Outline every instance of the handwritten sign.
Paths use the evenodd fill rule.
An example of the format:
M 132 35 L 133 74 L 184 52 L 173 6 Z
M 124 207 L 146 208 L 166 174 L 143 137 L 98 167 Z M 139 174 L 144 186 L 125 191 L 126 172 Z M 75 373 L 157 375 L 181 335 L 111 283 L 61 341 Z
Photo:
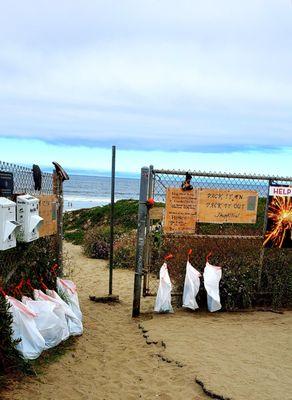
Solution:
M 258 196 L 257 191 L 247 190 L 200 189 L 198 189 L 199 196 L 198 217 L 198 222 L 213 223 L 256 223 L 257 212 Z
M 189 191 L 184 191 L 180 188 L 168 188 L 166 194 L 166 204 L 164 226 L 164 232 L 167 233 L 181 232 L 188 233 L 195 233 L 195 228 L 197 216 L 197 191 L 196 189 Z
M 44 219 L 43 223 L 41 226 L 39 231 L 40 237 L 50 236 L 57 233 L 57 197 L 54 195 L 41 195 L 37 197 L 40 199 L 39 207 L 39 212 L 40 216 Z

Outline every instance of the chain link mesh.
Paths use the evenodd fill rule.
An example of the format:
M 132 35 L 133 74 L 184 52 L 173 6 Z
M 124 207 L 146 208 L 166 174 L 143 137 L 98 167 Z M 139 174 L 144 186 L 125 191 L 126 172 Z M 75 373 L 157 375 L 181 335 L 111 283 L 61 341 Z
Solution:
M 22 278 L 30 278 L 32 283 L 35 287 L 39 287 L 40 283 L 38 278 L 42 277 L 50 285 L 52 278 L 50 274 L 50 269 L 59 259 L 59 253 L 60 249 L 58 243 L 58 234 L 53 235 L 41 238 L 31 243 L 17 243 L 16 247 L 8 250 L 0 251 L 0 285 L 8 294 L 19 295 L 19 293 L 14 293 L 15 288 Z M 42 173 L 42 187 L 40 191 L 35 190 L 33 175 L 32 170 L 26 167 L 5 162 L 0 161 L 0 172 L 9 172 L 13 174 L 13 195 L 7 197 L 15 202 L 15 195 L 26 193 L 34 196 L 43 195 L 49 195 L 54 194 L 54 177 L 52 173 Z M 59 193 L 55 193 L 59 199 L 60 201 Z
M 202 271 L 206 261 L 207 254 L 212 251 L 212 264 L 223 266 L 226 276 L 235 272 L 243 276 L 248 273 L 251 281 L 249 291 L 261 291 L 263 295 L 265 291 L 262 285 L 269 279 L 268 265 L 273 271 L 281 267 L 284 259 L 291 263 L 291 251 L 286 249 L 278 250 L 272 249 L 264 250 L 262 245 L 264 232 L 266 224 L 266 210 L 269 185 L 273 182 L 282 185 L 292 184 L 292 177 L 285 177 L 215 173 L 210 173 L 198 171 L 188 171 L 192 176 L 192 184 L 194 188 L 241 190 L 252 190 L 258 192 L 258 202 L 257 219 L 255 224 L 241 224 L 227 223 L 223 224 L 197 223 L 195 234 L 164 234 L 157 221 L 148 221 L 148 227 L 145 245 L 144 281 L 143 292 L 144 296 L 157 294 L 159 272 L 164 256 L 169 252 L 174 253 L 174 258 L 169 263 L 170 273 L 177 293 L 181 294 L 183 287 L 188 248 L 194 249 L 191 261 L 196 268 Z M 171 188 L 179 188 L 185 179 L 186 171 L 155 170 L 150 167 L 149 196 L 154 198 L 156 202 L 165 203 L 166 197 L 166 189 Z

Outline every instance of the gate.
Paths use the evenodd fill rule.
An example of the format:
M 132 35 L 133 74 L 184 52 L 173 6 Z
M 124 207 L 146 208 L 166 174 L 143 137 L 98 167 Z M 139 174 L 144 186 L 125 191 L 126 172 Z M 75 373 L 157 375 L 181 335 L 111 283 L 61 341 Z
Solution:
M 189 248 L 193 249 L 192 263 L 196 268 L 205 266 L 207 254 L 212 253 L 212 264 L 223 265 L 226 277 L 230 272 L 230 279 L 235 267 L 241 277 L 249 273 L 251 282 L 247 292 L 246 286 L 237 289 L 243 292 L 239 300 L 234 301 L 244 307 L 251 305 L 255 297 L 267 298 L 271 293 L 265 290 L 268 265 L 273 262 L 274 267 L 283 263 L 283 256 L 288 263 L 291 261 L 291 251 L 287 249 L 264 249 L 263 240 L 267 222 L 268 191 L 270 184 L 288 185 L 292 183 L 292 177 L 286 177 L 219 173 L 196 171 L 164 170 L 156 169 L 151 166 L 142 170 L 140 197 L 138 230 L 141 232 L 138 236 L 137 257 L 141 262 L 137 264 L 136 273 L 136 279 L 143 276 L 142 292 L 143 297 L 157 294 L 159 271 L 164 257 L 169 251 L 175 255 L 170 267 L 171 277 L 175 284 L 174 293 L 180 296 L 182 292 L 187 254 Z M 199 189 L 215 189 L 252 190 L 258 192 L 258 203 L 257 216 L 255 224 L 221 223 L 222 224 L 202 223 L 196 223 L 195 232 L 186 234 L 172 233 L 163 233 L 162 218 L 158 213 L 147 212 L 146 199 L 153 197 L 157 206 L 163 209 L 166 201 L 166 192 L 168 188 L 179 188 L 184 180 L 187 172 L 191 174 L 193 187 Z M 133 316 L 138 315 L 137 306 L 141 304 L 134 301 Z M 139 287 L 135 284 L 134 298 L 138 298 Z M 232 300 L 227 308 L 232 308 Z M 141 250 L 144 254 L 141 260 Z M 145 190 L 147 184 L 147 197 Z M 245 272 L 247 265 L 248 273 Z

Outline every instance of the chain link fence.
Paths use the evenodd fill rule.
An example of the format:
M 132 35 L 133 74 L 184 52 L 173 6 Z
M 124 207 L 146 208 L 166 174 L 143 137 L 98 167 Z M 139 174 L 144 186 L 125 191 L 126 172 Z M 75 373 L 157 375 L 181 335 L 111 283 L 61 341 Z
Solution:
M 40 190 L 36 190 L 32 170 L 26 167 L 0 161 L 0 173 L 11 173 L 13 183 L 12 188 L 12 193 L 6 196 L 9 200 L 16 201 L 16 196 L 20 194 L 29 194 L 36 197 L 50 195 L 55 195 L 56 201 L 54 205 L 56 209 L 57 229 L 55 233 L 51 235 L 42 237 L 37 240 L 30 243 L 17 242 L 16 248 L 0 251 L 0 285 L 6 293 L 13 295 L 17 295 L 15 288 L 19 283 L 20 280 L 30 278 L 32 283 L 37 287 L 40 285 L 39 278 L 43 279 L 48 284 L 53 284 L 50 269 L 54 264 L 58 263 L 61 270 L 61 255 L 62 251 L 61 236 L 62 215 L 60 214 L 62 202 L 62 183 L 57 174 L 53 173 L 42 173 L 42 182 Z M 51 197 L 48 197 L 49 201 L 51 201 Z M 24 286 L 23 291 L 27 290 Z
M 269 184 L 287 185 L 292 183 L 292 178 L 288 177 L 211 173 L 197 171 L 189 172 L 192 176 L 192 187 L 199 189 L 251 190 L 258 192 L 258 204 L 256 222 L 252 224 L 238 223 L 202 223 L 198 222 L 194 233 L 186 234 L 164 233 L 161 220 L 151 220 L 148 213 L 146 225 L 146 235 L 144 249 L 143 290 L 143 296 L 156 295 L 159 281 L 159 270 L 167 253 L 171 252 L 175 256 L 169 263 L 169 269 L 174 288 L 173 294 L 181 301 L 188 250 L 192 248 L 191 262 L 201 273 L 205 265 L 207 254 L 212 253 L 211 264 L 223 266 L 223 277 L 221 285 L 221 294 L 226 309 L 241 308 L 261 304 L 285 305 L 285 300 L 289 296 L 291 302 L 292 286 L 292 277 L 286 280 L 285 275 L 290 274 L 292 265 L 291 249 L 263 249 L 263 239 L 266 227 L 267 203 Z M 184 180 L 187 171 L 159 170 L 149 167 L 148 197 L 154 197 L 157 206 L 165 207 L 166 193 L 168 188 L 179 188 Z M 204 291 L 200 291 L 199 298 L 205 296 Z

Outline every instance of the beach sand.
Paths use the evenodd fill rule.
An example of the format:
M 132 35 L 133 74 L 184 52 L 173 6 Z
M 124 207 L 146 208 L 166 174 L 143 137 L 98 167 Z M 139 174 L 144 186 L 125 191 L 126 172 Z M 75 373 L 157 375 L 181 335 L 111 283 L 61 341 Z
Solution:
M 131 313 L 134 275 L 132 271 L 114 270 L 114 294 L 119 294 L 122 303 L 114 305 L 94 303 L 88 300 L 89 295 L 106 295 L 108 288 L 108 272 L 105 262 L 86 258 L 82 255 L 81 248 L 67 243 L 66 250 L 71 259 L 73 278 L 78 285 L 80 301 L 84 316 L 84 334 L 76 342 L 72 349 L 56 361 L 44 367 L 42 374 L 37 377 L 27 378 L 10 386 L 10 390 L 2 394 L 2 400 L 81 400 L 85 399 L 116 400 L 158 399 L 169 400 L 198 400 L 210 398 L 196 382 L 196 378 L 203 383 L 208 390 L 234 400 L 246 399 L 253 400 L 291 399 L 292 376 L 291 343 L 292 312 L 278 314 L 257 312 L 251 313 L 219 313 L 215 314 L 197 313 L 180 310 L 171 315 L 154 315 L 147 312 L 138 320 L 132 320 Z M 148 311 L 153 309 L 154 298 L 148 298 L 142 301 L 142 311 Z

